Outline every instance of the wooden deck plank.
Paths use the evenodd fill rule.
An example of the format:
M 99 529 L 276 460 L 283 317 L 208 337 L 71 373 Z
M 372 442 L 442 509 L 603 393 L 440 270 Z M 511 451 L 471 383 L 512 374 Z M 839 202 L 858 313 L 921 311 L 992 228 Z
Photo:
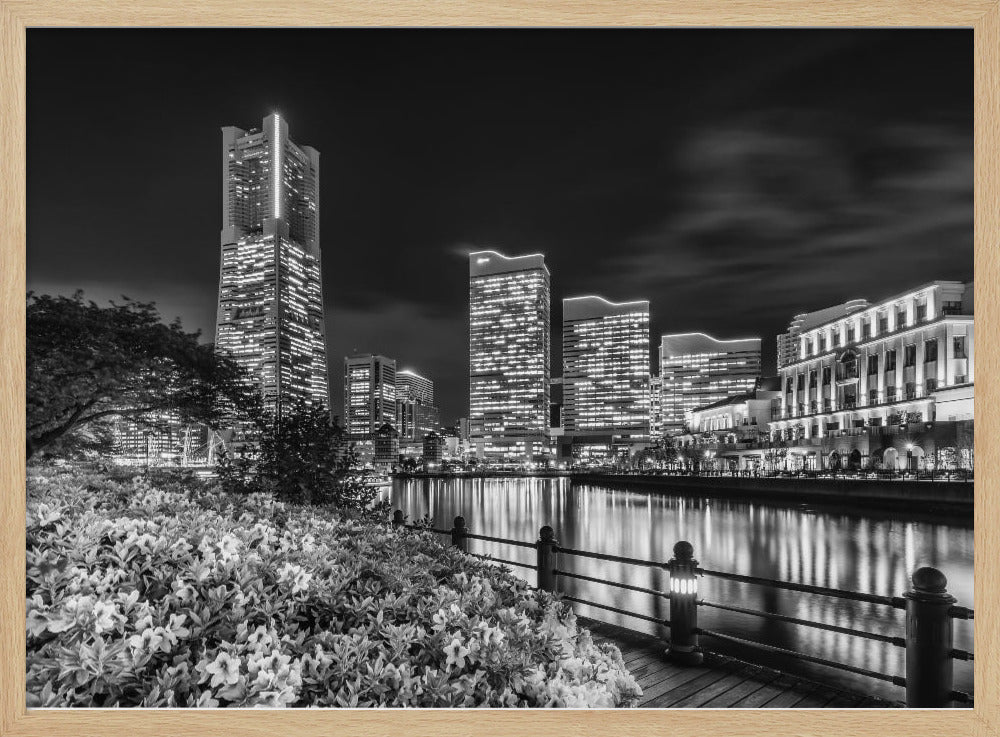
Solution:
M 646 706 L 650 708 L 663 708 L 668 707 L 692 694 L 705 688 L 729 675 L 729 671 L 721 669 L 712 668 L 694 678 L 679 684 L 667 690 L 662 694 L 648 702 Z
M 791 706 L 794 708 L 822 708 L 835 697 L 835 694 L 827 690 L 821 688 L 806 696 Z
M 736 686 L 723 693 L 717 695 L 702 704 L 700 708 L 733 708 L 737 703 L 769 685 L 778 678 L 778 673 L 764 669 L 760 670 L 746 679 L 743 683 Z M 780 692 L 776 690 L 775 695 Z
M 734 671 L 713 683 L 700 689 L 693 693 L 671 704 L 671 708 L 699 708 L 715 697 L 737 688 L 753 678 L 756 670 L 751 666 L 747 666 Z
M 858 708 L 864 700 L 864 698 L 844 693 L 839 693 L 832 699 L 825 704 L 823 708 Z
M 696 667 L 680 668 L 669 663 L 669 666 L 658 673 L 659 680 L 654 683 L 647 684 L 640 680 L 640 685 L 643 690 L 643 696 L 640 700 L 640 706 L 646 706 L 651 702 L 669 691 L 699 677 L 711 671 L 703 667 Z
M 725 678 L 732 673 L 732 669 L 716 668 L 709 668 L 696 678 L 687 679 L 684 683 L 680 683 L 651 701 L 649 706 L 662 707 L 670 707 L 694 693 L 700 691 Z
M 805 698 L 815 693 L 820 687 L 816 684 L 798 682 L 797 684 L 789 688 L 783 693 L 765 705 L 764 708 L 790 708 L 794 706 Z
M 779 674 L 771 683 L 732 704 L 732 708 L 761 708 L 780 695 L 785 693 L 793 686 L 794 682 L 790 677 L 784 674 Z

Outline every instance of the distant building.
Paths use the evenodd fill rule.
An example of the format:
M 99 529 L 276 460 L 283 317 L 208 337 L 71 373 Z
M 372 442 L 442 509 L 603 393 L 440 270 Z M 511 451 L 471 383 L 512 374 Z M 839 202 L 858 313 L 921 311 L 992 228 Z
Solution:
M 377 470 L 390 471 L 399 461 L 399 433 L 391 424 L 385 423 L 375 431 L 373 438 L 373 446 L 374 465 Z
M 753 389 L 761 370 L 761 342 L 759 338 L 719 340 L 702 332 L 662 335 L 660 350 L 660 375 L 661 385 L 660 398 L 663 432 L 668 435 L 677 434 L 684 431 L 690 412 L 698 407 L 713 403 L 729 397 L 744 394 Z
M 443 437 L 436 432 L 431 432 L 426 435 L 423 440 L 423 459 L 425 467 L 432 463 L 436 464 L 440 464 L 442 460 L 445 443 Z
M 402 442 L 420 442 L 427 433 L 439 429 L 440 423 L 439 412 L 434 403 L 434 389 L 432 381 L 409 370 L 401 370 L 396 372 L 396 400 L 397 404 L 396 423 Z
M 261 129 L 245 130 L 229 126 L 222 128 L 223 217 L 216 341 L 217 351 L 234 359 L 260 388 L 267 407 L 280 415 L 282 408 L 300 401 L 329 408 L 329 397 L 319 229 L 319 152 L 312 147 L 295 145 L 289 137 L 287 123 L 276 113 L 265 118 Z
M 815 326 L 799 335 L 798 359 L 780 368 L 782 387 L 780 414 L 770 425 L 773 440 L 786 444 L 790 468 L 924 468 L 972 466 L 974 355 L 973 283 L 934 281 Z
M 464 442 L 468 442 L 470 438 L 470 426 L 469 419 L 464 417 L 459 419 L 458 426 L 460 439 Z
M 381 355 L 368 354 L 344 358 L 344 407 L 345 428 L 351 441 L 369 443 L 376 430 L 387 423 L 392 424 L 396 422 L 396 361 Z
M 553 442 L 557 442 L 563 436 L 563 417 L 564 399 L 563 382 L 562 377 L 551 377 L 550 382 L 549 427 L 549 432 Z
M 848 315 L 868 307 L 868 301 L 862 298 L 847 301 L 841 304 L 808 313 L 797 314 L 790 323 L 789 328 L 786 332 L 777 336 L 777 366 L 780 368 L 799 359 L 800 355 L 800 337 L 803 333 L 832 320 Z
M 645 300 L 615 303 L 596 296 L 563 299 L 563 419 L 564 443 L 572 445 L 574 457 L 607 456 L 617 449 L 628 451 L 630 446 L 650 441 L 650 411 L 649 302 Z
M 659 375 L 651 375 L 650 380 L 650 390 L 649 394 L 650 410 L 650 432 L 651 440 L 655 441 L 663 437 L 662 397 L 662 382 Z
M 549 386 L 550 276 L 542 254 L 508 257 L 494 251 L 470 253 L 470 436 L 479 456 L 496 461 L 519 462 L 547 455 L 549 451 Z
M 721 437 L 730 439 L 733 443 L 768 435 L 773 409 L 780 403 L 779 381 L 776 377 L 759 381 L 754 389 L 744 394 L 732 396 L 704 406 L 699 407 L 691 412 L 689 429 L 692 434 L 715 434 Z
M 111 423 L 112 446 L 111 457 L 114 462 L 122 465 L 175 466 L 199 466 L 213 463 L 210 431 L 205 425 L 182 422 L 176 413 L 166 411 L 152 414 L 143 423 L 128 417 L 115 417 Z

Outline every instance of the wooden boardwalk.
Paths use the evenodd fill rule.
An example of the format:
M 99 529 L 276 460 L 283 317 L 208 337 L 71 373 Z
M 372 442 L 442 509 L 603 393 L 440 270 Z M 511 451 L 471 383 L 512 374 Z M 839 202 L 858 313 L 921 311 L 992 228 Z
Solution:
M 706 652 L 703 666 L 679 666 L 667 661 L 664 656 L 665 644 L 656 637 L 579 616 L 578 623 L 591 631 L 596 641 L 608 641 L 620 648 L 626 665 L 640 684 L 643 694 L 639 703 L 639 708 L 889 708 L 903 705 L 868 695 L 855 693 L 721 655 Z

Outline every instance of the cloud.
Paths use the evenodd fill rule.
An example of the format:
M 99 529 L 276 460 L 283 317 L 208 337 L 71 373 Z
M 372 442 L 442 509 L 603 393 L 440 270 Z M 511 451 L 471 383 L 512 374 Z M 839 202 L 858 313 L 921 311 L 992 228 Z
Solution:
M 616 278 L 653 299 L 653 311 L 668 315 L 669 330 L 703 327 L 696 306 L 707 301 L 731 306 L 706 319 L 727 331 L 790 320 L 792 314 L 860 296 L 875 299 L 936 278 L 969 278 L 972 274 L 972 131 L 942 122 L 882 123 L 776 109 L 692 131 L 675 146 L 671 192 L 682 191 L 680 199 L 655 226 L 635 234 L 617 261 Z M 864 137 L 853 134 L 864 127 Z

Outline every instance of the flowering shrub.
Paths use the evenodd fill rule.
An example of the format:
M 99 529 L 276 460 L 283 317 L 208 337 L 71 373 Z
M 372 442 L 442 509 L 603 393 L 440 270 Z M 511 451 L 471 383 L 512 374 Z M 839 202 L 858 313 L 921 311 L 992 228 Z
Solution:
M 328 510 L 287 505 L 262 495 L 230 496 L 194 484 L 152 486 L 141 478 L 121 482 L 69 474 L 33 473 L 29 478 L 27 521 L 27 685 L 29 706 L 260 707 L 305 706 L 530 706 L 609 707 L 634 705 L 640 692 L 615 646 L 595 643 L 566 605 L 500 569 L 444 545 L 431 535 L 340 517 Z

